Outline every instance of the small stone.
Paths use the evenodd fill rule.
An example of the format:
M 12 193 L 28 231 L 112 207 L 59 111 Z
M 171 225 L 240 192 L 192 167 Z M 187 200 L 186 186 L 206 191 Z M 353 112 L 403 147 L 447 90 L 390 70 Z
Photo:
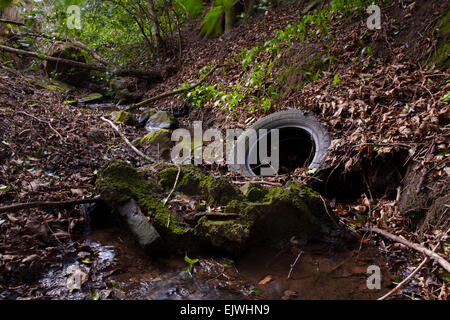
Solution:
M 171 148 L 172 144 L 171 137 L 171 131 L 166 129 L 158 129 L 150 132 L 139 140 L 139 144 L 147 151 L 157 151 L 162 152 Z
M 121 122 L 127 125 L 132 125 L 136 124 L 137 121 L 134 114 L 132 114 L 123 110 L 121 110 L 118 114 L 116 118 L 113 120 L 116 122 Z
M 78 100 L 79 103 L 88 103 L 101 100 L 103 99 L 103 95 L 99 93 L 93 93 L 86 96 L 85 96 Z
M 153 108 L 150 108 L 141 113 L 141 114 L 138 119 L 139 126 L 140 125 L 145 125 L 145 124 L 150 117 L 156 113 L 157 113 L 157 110 Z
M 114 100 L 120 105 L 135 103 L 137 101 L 141 99 L 142 95 L 137 93 L 131 92 L 127 89 L 122 89 L 118 91 L 117 91 L 114 97 Z
M 177 122 L 173 115 L 166 111 L 159 111 L 154 114 L 150 116 L 145 126 L 145 129 L 150 132 L 151 131 L 158 129 L 172 129 L 176 127 L 177 126 Z

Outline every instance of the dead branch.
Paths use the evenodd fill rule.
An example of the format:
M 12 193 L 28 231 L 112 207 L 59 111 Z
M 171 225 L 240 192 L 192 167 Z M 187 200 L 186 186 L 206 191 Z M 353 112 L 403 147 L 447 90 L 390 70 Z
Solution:
M 281 183 L 265 181 L 251 180 L 249 181 L 231 181 L 232 183 L 237 184 L 244 184 L 249 183 L 260 184 L 272 186 L 277 187 L 281 187 L 282 185 Z
M 76 47 L 83 49 L 89 52 L 94 59 L 98 61 L 102 64 L 106 66 L 109 64 L 95 52 L 96 51 L 85 44 L 77 40 L 71 39 L 69 38 L 67 39 L 54 36 L 47 35 L 43 33 L 25 32 L 23 33 L 18 33 L 19 37 L 20 36 L 39 38 L 43 38 L 57 42 L 62 42 L 64 43 L 69 42 Z
M 0 45 L 0 51 L 10 52 L 12 53 L 19 54 L 32 57 L 43 60 L 52 61 L 60 63 L 89 70 L 93 70 L 103 72 L 107 72 L 112 71 L 104 66 L 88 64 L 81 62 L 66 59 L 43 55 L 38 54 L 34 52 L 8 47 L 9 46 Z M 144 79 L 156 81 L 161 81 L 162 77 L 161 73 L 156 71 L 148 71 L 148 72 L 132 70 L 116 70 L 112 73 L 117 76 L 131 76 Z
M 408 283 L 417 272 L 431 259 L 428 256 L 424 258 L 424 260 L 419 264 L 421 265 L 417 266 L 413 272 L 396 286 L 395 288 L 391 290 L 386 294 L 376 300 L 384 300 L 388 297 L 390 296 L 400 289 L 404 284 Z M 435 251 L 439 246 L 440 243 L 438 241 L 438 244 L 434 247 L 432 251 L 435 252 Z
M 167 197 L 164 201 L 164 206 L 167 203 L 170 198 L 170 197 L 174 191 L 178 182 L 179 177 L 181 172 L 181 166 L 178 165 L 178 171 L 173 187 Z M 169 212 L 168 216 L 167 225 L 166 227 L 168 228 L 170 223 L 170 216 L 171 212 Z
M 84 199 L 73 200 L 63 201 L 40 201 L 25 203 L 19 203 L 13 204 L 6 206 L 0 207 L 0 213 L 9 212 L 15 212 L 23 209 L 36 208 L 47 208 L 54 207 L 69 206 L 81 204 L 97 202 L 101 201 L 101 199 L 97 197 L 96 198 Z
M 288 274 L 287 279 L 290 279 L 291 275 L 292 272 L 297 262 L 301 255 L 302 255 L 303 251 L 301 251 L 296 258 L 293 264 L 290 265 L 290 270 Z
M 119 129 L 113 122 L 103 117 L 101 117 L 101 119 L 109 124 L 122 138 L 129 147 L 136 153 L 143 158 L 149 161 L 154 162 L 155 160 L 149 157 L 136 148 L 127 138 Z
M 17 111 L 17 113 L 25 115 L 34 119 L 40 122 L 47 124 L 53 132 L 55 132 L 62 141 L 64 141 L 64 139 L 60 133 L 55 129 L 52 126 L 49 122 L 42 120 L 34 116 L 23 111 Z
M 442 257 L 433 251 L 426 248 L 421 245 L 411 242 L 405 239 L 378 228 L 374 226 L 369 226 L 369 228 L 361 228 L 365 231 L 374 232 L 379 234 L 389 239 L 397 242 L 409 247 L 426 255 L 438 262 L 447 272 L 450 272 L 450 263 Z
M 129 107 L 126 111 L 131 111 L 137 108 L 145 106 L 154 101 L 155 101 L 171 96 L 183 93 L 191 90 L 195 88 L 204 82 L 208 76 L 212 74 L 216 69 L 223 66 L 224 65 L 218 65 L 214 67 L 204 76 L 204 77 L 194 84 L 188 87 L 184 88 L 177 89 L 169 92 L 166 92 L 157 96 L 150 98 L 133 105 Z
M 22 26 L 25 26 L 25 24 L 21 22 L 15 21 L 4 19 L 0 19 L 0 23 L 10 24 Z

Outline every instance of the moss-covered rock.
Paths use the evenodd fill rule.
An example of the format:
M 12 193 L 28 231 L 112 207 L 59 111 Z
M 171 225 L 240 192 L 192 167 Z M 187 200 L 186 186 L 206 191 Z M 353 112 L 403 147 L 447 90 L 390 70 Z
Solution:
M 147 121 L 145 126 L 146 130 L 150 132 L 159 129 L 171 129 L 176 128 L 178 124 L 177 121 L 174 116 L 170 113 L 166 111 L 157 111 L 157 112 L 150 116 Z
M 143 126 L 151 116 L 155 114 L 157 111 L 157 110 L 153 108 L 150 108 L 141 113 L 141 114 L 138 119 L 139 124 Z
M 289 182 L 283 187 L 267 189 L 266 194 L 259 202 L 252 202 L 232 201 L 225 207 L 225 212 L 232 213 L 240 213 L 242 224 L 248 227 L 251 233 L 251 241 L 276 241 L 289 239 L 290 237 L 295 236 L 299 239 L 307 240 L 313 238 L 319 238 L 329 231 L 333 224 L 325 210 L 324 205 L 318 194 L 308 188 L 297 182 Z
M 120 105 L 135 103 L 136 102 L 142 98 L 142 94 L 141 94 L 135 92 L 131 92 L 127 89 L 126 88 L 120 90 L 115 93 L 114 100 Z
M 115 122 L 119 122 L 123 123 L 127 125 L 135 125 L 136 123 L 136 119 L 135 115 L 130 113 L 123 110 L 121 110 L 117 115 L 114 120 Z
M 185 193 L 199 195 L 209 203 L 217 205 L 226 205 L 225 212 L 237 214 L 239 216 L 230 215 L 209 217 L 205 215 L 196 222 L 185 223 L 181 215 L 170 211 L 156 195 L 160 193 L 157 184 L 146 179 L 144 174 L 123 161 L 114 160 L 100 170 L 96 183 L 96 189 L 111 207 L 117 208 L 131 199 L 135 199 L 144 213 L 170 248 L 174 249 L 192 247 L 193 243 L 198 247 L 215 247 L 233 254 L 241 253 L 250 244 L 257 243 L 286 241 L 293 236 L 300 240 L 308 240 L 314 238 L 322 238 L 329 233 L 333 225 L 318 194 L 297 182 L 290 182 L 283 187 L 270 189 L 257 185 L 247 189 L 256 191 L 255 201 L 246 201 L 240 190 L 223 178 L 217 178 L 203 174 L 199 169 L 193 166 L 182 167 L 176 189 Z M 164 166 L 158 177 L 160 186 L 169 189 L 173 187 L 179 168 Z
M 97 102 L 103 99 L 103 95 L 100 93 L 94 93 L 87 95 L 83 97 L 78 100 L 79 103 L 84 103 Z
M 253 202 L 261 201 L 265 196 L 268 192 L 268 189 L 263 187 L 262 185 L 254 183 L 245 183 L 240 189 L 241 191 L 246 197 L 248 201 Z
M 177 184 L 176 190 L 184 193 L 188 195 L 202 195 L 205 200 L 210 204 L 219 205 L 225 205 L 233 199 L 244 199 L 239 189 L 224 178 L 205 175 L 197 168 L 191 165 L 182 168 Z M 164 188 L 169 189 L 173 187 L 178 172 L 178 168 L 168 168 L 160 172 L 160 183 Z
M 231 183 L 225 178 L 221 177 L 206 176 L 201 180 L 200 184 L 200 188 L 203 196 L 208 203 L 216 205 L 224 205 L 228 204 L 232 200 L 238 199 L 242 201 L 243 197 L 242 194 L 238 188 Z
M 129 77 L 112 77 L 110 81 L 109 82 L 109 87 L 113 94 L 123 89 L 130 89 L 137 86 L 137 81 L 135 78 Z
M 178 215 L 172 214 L 168 208 L 164 206 L 160 199 L 155 195 L 155 185 L 146 180 L 135 168 L 123 161 L 117 160 L 113 160 L 107 164 L 99 171 L 95 186 L 96 190 L 110 207 L 117 208 L 132 199 L 135 199 L 146 216 L 150 217 L 150 221 L 168 245 L 172 245 L 175 247 L 183 247 L 189 245 L 191 238 L 192 229 L 186 225 Z
M 232 254 L 239 254 L 244 248 L 249 236 L 249 228 L 235 220 L 227 220 L 219 221 L 209 220 L 205 217 L 202 217 L 198 222 L 195 228 L 195 236 L 202 242 L 217 248 L 220 248 L 225 250 Z
M 159 129 L 154 131 L 150 132 L 143 137 L 139 139 L 139 144 L 145 151 L 150 152 L 159 152 L 161 153 L 165 151 L 170 149 L 172 145 L 171 136 L 171 131 L 166 129 Z
M 46 73 L 53 78 L 78 87 L 83 85 L 87 83 L 91 77 L 91 73 L 89 70 L 75 66 L 60 63 L 56 61 L 50 61 L 48 60 L 44 62 Z M 53 57 L 75 61 L 83 63 L 87 63 L 87 60 L 83 50 L 74 46 L 65 44 L 62 44 L 55 47 L 49 55 Z

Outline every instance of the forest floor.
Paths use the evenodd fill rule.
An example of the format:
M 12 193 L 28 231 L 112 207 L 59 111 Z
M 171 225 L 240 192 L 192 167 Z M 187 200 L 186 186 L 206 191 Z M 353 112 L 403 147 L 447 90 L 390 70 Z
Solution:
M 448 234 L 449 136 L 450 108 L 448 102 L 441 99 L 450 90 L 449 71 L 423 67 L 427 50 L 437 43 L 431 27 L 441 15 L 444 5 L 437 1 L 429 1 L 416 7 L 407 2 L 403 5 L 392 1 L 383 15 L 382 31 L 369 31 L 357 17 L 350 24 L 335 20 L 329 29 L 335 36 L 330 50 L 337 59 L 335 68 L 324 71 L 322 77 L 299 90 L 284 89 L 282 98 L 272 104 L 271 112 L 294 108 L 313 113 L 333 137 L 326 166 L 332 170 L 329 189 L 326 194 L 334 211 L 344 220 L 358 227 L 367 219 L 390 232 L 431 248 L 440 241 L 442 245 L 437 252 L 449 258 Z M 66 99 L 63 92 L 39 86 L 39 76 L 20 73 L 3 66 L 0 70 L 0 200 L 2 205 L 40 200 L 53 201 L 94 197 L 96 172 L 110 159 L 123 159 L 138 167 L 147 163 L 131 150 L 101 117 L 109 117 L 111 110 L 74 107 L 63 103 Z M 87 224 L 84 206 L 46 209 L 31 208 L 16 212 L 0 212 L 0 298 L 34 298 L 37 293 L 28 287 L 47 270 L 64 266 L 69 254 L 84 258 L 87 249 L 83 237 Z M 276 30 L 300 20 L 303 14 L 300 8 L 281 7 L 264 14 L 259 14 L 219 38 L 207 39 L 196 36 L 197 29 L 186 30 L 188 41 L 184 44 L 182 68 L 176 74 L 146 92 L 148 98 L 178 88 L 185 82 L 197 82 L 200 69 L 214 61 L 220 65 L 240 51 L 273 38 Z M 423 258 L 416 252 L 371 234 L 364 234 L 360 246 L 374 247 L 373 239 L 378 239 L 377 245 L 387 258 L 386 262 L 394 282 L 410 273 Z M 399 298 L 446 299 L 449 293 L 448 276 L 437 264 L 429 263 L 419 273 Z M 203 120 L 205 126 L 223 129 L 235 127 L 245 128 L 250 121 L 264 116 L 261 110 L 232 112 L 205 105 L 200 109 L 192 108 L 182 122 L 187 125 L 193 120 Z M 413 169 L 420 174 L 414 187 L 430 201 L 444 199 L 439 208 L 440 224 L 431 218 L 430 226 L 418 227 L 429 212 L 422 210 L 406 210 L 408 199 L 402 200 L 408 185 L 404 182 Z M 232 87 L 244 77 L 242 70 L 231 65 L 215 71 L 207 82 Z M 350 195 L 345 200 L 336 192 L 352 175 L 364 177 L 362 190 L 349 190 Z M 181 108 L 185 103 L 181 97 L 174 96 L 154 103 L 155 108 Z M 142 135 L 143 129 L 122 125 L 119 129 L 131 140 Z M 289 179 L 305 180 L 305 173 L 299 171 L 289 176 L 269 181 L 282 183 Z M 304 49 L 300 46 L 283 51 L 281 58 L 288 60 Z M 361 55 L 362 48 L 369 45 L 373 48 L 373 55 Z M 333 82 L 335 73 L 339 74 L 339 85 Z M 315 48 L 320 49 L 324 46 L 318 42 Z M 240 179 L 230 175 L 230 179 Z

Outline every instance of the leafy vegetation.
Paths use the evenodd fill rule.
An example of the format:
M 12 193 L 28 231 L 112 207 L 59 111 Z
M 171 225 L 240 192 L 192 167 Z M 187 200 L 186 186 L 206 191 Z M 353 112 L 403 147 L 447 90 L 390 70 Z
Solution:
M 305 15 L 300 22 L 289 25 L 284 30 L 277 30 L 275 36 L 270 40 L 248 49 L 244 49 L 231 58 L 228 63 L 240 66 L 247 75 L 246 80 L 241 82 L 230 88 L 224 88 L 221 84 L 199 86 L 193 91 L 184 94 L 185 98 L 195 106 L 200 107 L 209 102 L 215 107 L 219 107 L 236 112 L 239 108 L 266 113 L 270 111 L 273 101 L 281 97 L 281 85 L 284 80 L 283 73 L 274 73 L 274 68 L 283 66 L 278 56 L 283 49 L 291 47 L 294 42 L 299 42 L 307 45 L 309 41 L 321 37 L 326 40 L 331 40 L 335 37 L 329 32 L 329 23 L 334 19 L 351 18 L 354 14 L 363 15 L 367 6 L 374 1 L 360 0 L 335 0 L 324 8 Z M 305 80 L 299 85 L 303 86 L 309 82 L 315 82 L 320 78 L 325 65 L 331 66 L 336 58 L 329 53 L 318 64 L 314 63 L 304 69 Z M 334 77 L 333 82 L 334 87 L 341 85 L 338 72 Z M 372 49 L 367 46 L 362 49 L 361 54 L 372 55 Z M 206 33 L 214 33 L 214 28 L 208 23 L 209 28 Z M 270 56 L 268 62 L 263 61 L 266 55 Z M 189 86 L 185 83 L 184 87 Z

